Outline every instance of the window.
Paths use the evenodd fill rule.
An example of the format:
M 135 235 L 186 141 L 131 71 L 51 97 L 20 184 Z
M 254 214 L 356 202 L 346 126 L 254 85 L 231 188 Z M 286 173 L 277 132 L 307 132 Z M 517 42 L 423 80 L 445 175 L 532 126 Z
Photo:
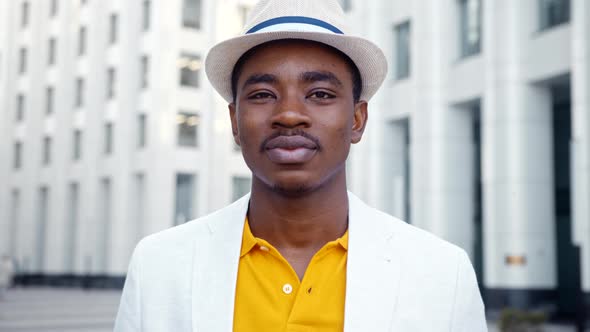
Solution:
M 13 167 L 16 171 L 17 170 L 21 169 L 22 165 L 22 143 L 17 141 L 14 145 Z
M 184 0 L 183 10 L 182 11 L 183 27 L 196 29 L 200 29 L 201 25 L 201 0 Z
M 42 164 L 45 165 L 49 165 L 51 161 L 51 155 L 52 141 L 51 137 L 47 136 L 43 138 L 43 157 Z
M 199 56 L 190 54 L 183 54 L 180 58 L 178 64 L 180 68 L 180 83 L 182 86 L 193 87 L 199 88 L 199 74 L 202 64 Z
M 34 240 L 35 252 L 35 264 L 34 269 L 40 272 L 44 265 L 46 248 L 47 224 L 49 217 L 49 193 L 49 187 L 43 186 L 39 188 L 38 197 L 38 204 L 36 220 L 36 235 Z
M 50 7 L 50 17 L 55 17 L 57 15 L 58 9 L 58 0 L 51 0 Z
M 83 78 L 78 78 L 76 81 L 76 93 L 75 106 L 78 107 L 82 107 L 84 103 L 84 96 L 85 82 Z
M 9 250 L 9 255 L 12 257 L 16 257 L 17 253 L 16 246 L 17 248 L 17 243 L 18 225 L 20 225 L 21 198 L 19 189 L 13 189 L 11 195 L 11 204 L 10 206 L 11 210 L 10 217 L 9 221 L 11 226 L 9 236 L 10 245 Z
M 80 27 L 78 34 L 78 55 L 81 56 L 85 54 L 86 52 L 86 36 L 87 32 L 86 27 L 82 26 L 83 27 Z
M 138 117 L 138 126 L 137 147 L 140 148 L 144 148 L 146 145 L 146 137 L 147 135 L 146 130 L 147 132 L 146 124 L 147 118 L 146 114 L 139 114 Z
M 396 43 L 395 52 L 395 60 L 396 58 L 395 67 L 395 78 L 399 80 L 410 77 L 411 57 L 411 30 L 410 21 L 405 22 L 395 26 Z
M 47 87 L 46 92 L 46 114 L 52 114 L 54 110 L 54 88 L 52 87 Z
M 151 12 L 151 1 L 149 0 L 144 0 L 143 3 L 142 27 L 143 31 L 148 31 L 150 27 L 150 22 L 151 22 L 150 18 Z
M 102 178 L 100 181 L 100 190 L 99 203 L 97 204 L 98 210 L 96 214 L 101 222 L 96 229 L 97 231 L 96 237 L 98 245 L 96 259 L 96 264 L 99 270 L 107 270 L 108 260 L 110 253 L 111 225 L 112 221 L 112 203 L 113 201 L 112 196 L 113 192 L 111 179 L 107 178 Z
M 145 200 L 146 194 L 145 175 L 141 173 L 134 174 L 134 190 L 132 199 L 134 204 L 132 214 L 132 219 L 134 222 L 135 230 L 135 240 L 139 241 L 143 236 L 144 231 L 142 226 L 145 222 L 144 218 L 145 220 L 147 214 L 145 210 Z
M 17 95 L 16 106 L 16 117 L 15 115 L 16 121 L 21 121 L 24 119 L 25 111 L 25 99 L 24 95 L 20 94 Z
M 80 211 L 79 206 L 79 184 L 75 182 L 69 184 L 68 195 L 68 201 L 67 224 L 65 231 L 64 258 L 66 272 L 73 272 L 74 267 L 76 247 L 75 242 L 78 227 Z
M 21 26 L 22 28 L 26 28 L 28 26 L 29 20 L 29 6 L 30 8 L 28 1 L 24 1 L 21 6 Z
M 27 49 L 23 47 L 24 48 L 20 48 L 19 57 L 19 73 L 22 74 L 26 72 L 27 68 Z
M 569 22 L 570 18 L 570 0 L 538 0 L 539 12 L 539 21 L 541 30 L 547 29 L 555 26 L 561 24 Z
M 51 38 L 49 39 L 48 50 L 48 65 L 54 65 L 56 61 L 56 40 L 55 38 Z
M 110 17 L 109 39 L 110 44 L 115 44 L 117 41 L 117 36 L 118 36 L 117 32 L 118 18 L 117 14 L 111 14 Z
M 148 56 L 145 55 L 141 57 L 140 62 L 140 76 L 141 74 L 140 81 L 140 88 L 144 89 L 148 87 L 149 85 L 149 60 Z
M 481 21 L 481 0 L 459 0 L 460 12 L 460 38 L 461 42 L 460 47 L 460 56 L 465 57 L 480 53 L 481 49 L 482 22 Z
M 177 116 L 178 138 L 178 146 L 197 147 L 198 145 L 198 127 L 200 122 L 200 118 L 198 115 L 189 113 L 179 113 Z
M 112 153 L 113 149 L 113 124 L 111 123 L 106 123 L 104 129 L 104 152 L 106 155 L 110 155 Z
M 75 130 L 73 136 L 73 151 L 72 157 L 74 161 L 80 160 L 82 156 L 82 149 L 81 151 L 82 145 L 82 134 L 81 130 Z
M 115 89 L 116 81 L 116 72 L 114 68 L 109 68 L 107 71 L 107 98 L 110 99 L 114 98 L 116 93 L 116 87 Z
M 250 192 L 251 188 L 251 179 L 248 177 L 241 177 L 235 176 L 233 177 L 232 178 L 232 201 L 234 201 L 240 198 L 249 192 Z
M 195 175 L 191 174 L 183 174 L 181 173 L 176 175 L 175 209 L 174 221 L 174 225 L 182 224 L 190 220 L 194 217 L 193 213 L 194 211 L 193 207 L 194 197 L 193 197 L 195 185 Z

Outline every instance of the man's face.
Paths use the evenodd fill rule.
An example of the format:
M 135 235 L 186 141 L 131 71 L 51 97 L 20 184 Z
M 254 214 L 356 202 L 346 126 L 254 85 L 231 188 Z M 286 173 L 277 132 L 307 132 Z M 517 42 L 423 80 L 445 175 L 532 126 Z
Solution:
M 363 101 L 355 103 L 353 99 L 353 86 L 351 70 L 340 54 L 321 44 L 302 41 L 283 41 L 262 46 L 244 62 L 237 82 L 235 103 L 229 105 L 234 140 L 241 148 L 245 161 L 252 172 L 254 184 L 262 184 L 278 192 L 286 194 L 301 194 L 322 188 L 336 178 L 345 179 L 345 163 L 351 144 L 360 142 L 367 118 L 367 104 Z

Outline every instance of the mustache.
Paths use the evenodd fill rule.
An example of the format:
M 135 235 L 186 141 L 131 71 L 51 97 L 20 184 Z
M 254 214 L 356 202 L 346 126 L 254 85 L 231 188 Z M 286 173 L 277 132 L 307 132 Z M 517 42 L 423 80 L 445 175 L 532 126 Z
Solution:
M 260 146 L 260 151 L 263 152 L 265 151 L 267 146 L 270 141 L 276 138 L 283 136 L 287 137 L 292 136 L 300 136 L 305 138 L 313 142 L 317 146 L 317 150 L 321 150 L 322 146 L 318 138 L 310 134 L 302 129 L 282 129 L 273 133 L 267 137 L 263 140 Z

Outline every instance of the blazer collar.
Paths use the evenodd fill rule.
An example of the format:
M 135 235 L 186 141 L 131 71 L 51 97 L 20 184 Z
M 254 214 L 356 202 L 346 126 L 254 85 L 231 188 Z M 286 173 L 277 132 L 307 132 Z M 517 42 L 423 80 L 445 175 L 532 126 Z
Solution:
M 235 293 L 240 252 L 243 228 L 249 201 L 249 194 L 229 206 L 205 217 L 203 221 L 208 229 L 208 235 L 195 240 L 193 267 L 192 307 L 193 331 L 232 331 Z
M 380 330 L 385 326 L 390 326 L 397 299 L 400 276 L 400 263 L 399 248 L 395 248 L 396 224 L 386 215 L 367 206 L 349 191 L 349 229 L 345 316 L 345 332 Z M 235 292 L 244 221 L 248 210 L 249 194 L 225 208 L 204 218 L 209 235 L 195 240 L 193 267 L 193 287 L 192 291 L 193 331 L 232 331 L 233 324 Z
M 349 245 L 347 265 L 347 275 L 345 305 L 345 316 L 344 331 L 379 331 L 391 325 L 399 291 L 400 277 L 401 253 L 400 248 L 396 248 L 400 241 L 394 241 L 398 235 L 398 222 L 393 222 L 391 217 L 366 205 L 354 195 L 349 192 Z

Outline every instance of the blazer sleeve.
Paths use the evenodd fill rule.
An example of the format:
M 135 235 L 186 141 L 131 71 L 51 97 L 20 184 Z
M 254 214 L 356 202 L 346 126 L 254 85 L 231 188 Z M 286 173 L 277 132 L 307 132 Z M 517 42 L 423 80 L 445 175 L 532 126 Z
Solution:
M 133 252 L 130 262 L 121 298 L 113 332 L 137 332 L 141 331 L 141 307 L 140 268 L 140 245 L 138 245 Z
M 487 326 L 484 307 L 474 270 L 468 257 L 465 252 L 461 251 L 457 272 L 455 297 L 452 316 L 452 325 L 450 330 L 453 332 L 483 332 L 488 331 Z

